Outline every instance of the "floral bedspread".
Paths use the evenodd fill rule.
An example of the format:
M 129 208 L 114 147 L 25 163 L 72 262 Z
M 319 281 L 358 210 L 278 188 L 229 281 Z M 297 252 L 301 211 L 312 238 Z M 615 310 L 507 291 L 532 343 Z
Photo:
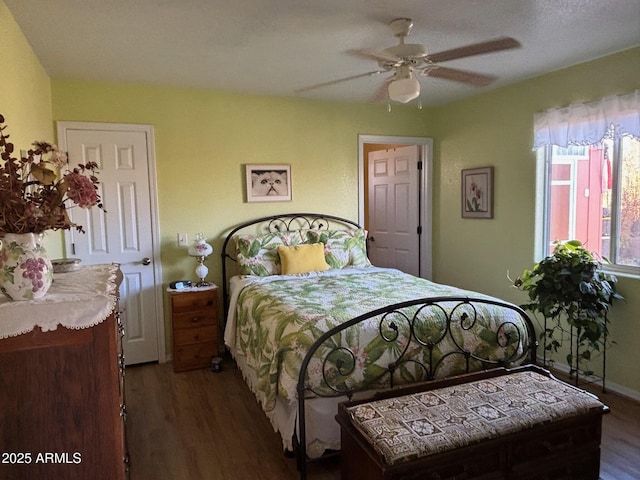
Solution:
M 387 305 L 420 298 L 442 296 L 460 296 L 476 298 L 492 298 L 477 293 L 435 283 L 394 270 L 371 267 L 370 268 L 333 270 L 293 276 L 241 277 L 232 298 L 231 313 L 226 327 L 225 342 L 235 353 L 245 355 L 247 364 L 256 372 L 257 385 L 252 386 L 260 392 L 259 398 L 266 411 L 273 410 L 277 396 L 289 403 L 294 402 L 300 364 L 309 347 L 323 332 L 350 319 Z M 380 374 L 381 369 L 398 356 L 399 343 L 382 341 L 378 334 L 379 320 L 371 319 L 346 330 L 335 343 L 348 344 L 355 355 L 355 373 L 349 378 L 350 386 L 357 387 L 358 381 L 368 381 Z M 516 312 L 483 304 L 478 309 L 478 322 L 471 330 L 459 329 L 452 333 L 456 343 L 486 358 L 504 358 L 504 351 L 496 331 L 507 315 L 520 331 L 521 338 L 527 338 L 526 327 Z M 418 332 L 423 339 L 439 337 L 445 328 L 444 316 L 436 313 L 434 318 L 419 325 Z M 331 393 L 323 384 L 321 362 L 313 360 L 308 369 L 311 384 L 323 393 Z M 464 357 L 452 356 L 437 373 L 438 377 L 464 372 Z M 398 372 L 400 383 L 421 380 L 425 372 L 408 365 Z M 434 350 L 435 360 L 454 347 L 452 339 L 446 338 Z M 425 355 L 425 348 L 413 348 L 407 355 Z M 409 337 L 408 326 L 400 326 L 400 336 Z M 322 347 L 317 353 L 327 353 Z

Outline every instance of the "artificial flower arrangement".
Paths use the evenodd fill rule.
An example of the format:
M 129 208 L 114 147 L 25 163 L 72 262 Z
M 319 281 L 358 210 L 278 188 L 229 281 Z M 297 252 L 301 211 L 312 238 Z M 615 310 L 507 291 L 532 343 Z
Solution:
M 98 191 L 97 164 L 91 161 L 81 164 L 71 170 L 62 171 L 67 165 L 67 155 L 54 144 L 41 141 L 33 143 L 33 148 L 26 153 L 26 157 L 18 158 L 14 157 L 14 145 L 7 141 L 10 135 L 3 133 L 6 128 L 4 117 L 0 113 L 0 150 L 2 162 L 0 162 L 0 235 L 7 233 L 42 233 L 48 230 L 65 230 L 73 228 L 84 233 L 82 226 L 73 223 L 67 213 L 68 204 L 72 203 L 82 208 L 103 207 Z

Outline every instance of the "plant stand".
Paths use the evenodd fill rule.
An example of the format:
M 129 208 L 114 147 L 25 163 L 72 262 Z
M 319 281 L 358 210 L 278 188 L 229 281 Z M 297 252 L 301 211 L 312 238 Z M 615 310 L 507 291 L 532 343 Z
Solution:
M 570 365 L 570 367 L 575 373 L 575 387 L 579 386 L 580 373 L 579 364 L 579 333 L 575 332 L 574 333 L 575 327 L 572 326 L 570 335 L 571 345 L 571 352 L 575 365 Z M 600 376 L 593 374 L 589 375 L 595 379 L 593 380 L 585 381 L 583 384 L 601 383 L 602 392 L 606 394 L 606 349 L 607 337 L 605 333 L 602 345 L 602 375 Z
M 580 387 L 580 370 L 579 365 L 580 361 L 579 352 L 580 354 L 579 335 L 576 331 L 576 328 L 572 326 L 570 329 L 570 334 L 569 338 L 570 344 L 570 351 L 573 361 L 569 366 L 570 371 L 569 375 L 574 378 L 574 384 L 576 387 Z M 602 346 L 602 375 L 598 376 L 594 374 L 589 375 L 595 379 L 593 380 L 584 381 L 583 384 L 601 383 L 602 392 L 606 394 L 606 361 L 607 335 L 605 334 Z M 547 367 L 547 334 L 547 318 L 544 318 L 544 329 L 545 333 L 544 337 L 543 360 L 543 365 Z M 584 376 L 585 380 L 588 377 Z

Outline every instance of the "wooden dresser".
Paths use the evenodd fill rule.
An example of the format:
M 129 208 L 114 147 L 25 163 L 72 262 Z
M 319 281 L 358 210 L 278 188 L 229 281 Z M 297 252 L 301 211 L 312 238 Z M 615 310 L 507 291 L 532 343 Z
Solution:
M 172 319 L 173 349 L 173 363 L 174 371 L 178 372 L 210 366 L 212 357 L 217 356 L 219 351 L 218 340 L 218 290 L 215 285 L 210 287 L 203 287 L 182 291 L 170 291 Z
M 124 479 L 128 477 L 128 457 L 125 434 L 126 408 L 124 398 L 124 357 L 122 351 L 122 338 L 124 330 L 119 320 L 116 289 L 107 289 L 111 297 L 101 310 L 106 317 L 93 320 L 98 324 L 84 328 L 77 324 L 70 329 L 60 324 L 53 331 L 47 331 L 52 325 L 35 325 L 31 332 L 0 339 L 0 479 L 62 478 L 67 479 Z M 54 305 L 14 302 L 14 305 L 0 304 L 0 318 L 14 308 L 21 309 L 24 315 L 56 315 L 55 308 L 64 307 L 64 302 Z M 49 295 L 55 296 L 56 275 Z M 84 322 L 90 316 L 85 315 L 74 320 Z M 115 275 L 107 274 L 108 281 L 115 281 Z M 90 305 L 79 296 L 75 301 Z M 38 322 L 26 316 L 25 321 Z M 58 277 L 58 283 L 65 284 L 63 280 Z

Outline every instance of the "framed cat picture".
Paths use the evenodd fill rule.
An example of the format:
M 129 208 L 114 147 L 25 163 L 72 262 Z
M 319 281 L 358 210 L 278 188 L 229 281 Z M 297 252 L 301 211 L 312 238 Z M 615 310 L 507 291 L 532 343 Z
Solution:
M 247 202 L 291 201 L 292 197 L 291 182 L 291 167 L 287 164 L 246 164 L 246 178 Z

